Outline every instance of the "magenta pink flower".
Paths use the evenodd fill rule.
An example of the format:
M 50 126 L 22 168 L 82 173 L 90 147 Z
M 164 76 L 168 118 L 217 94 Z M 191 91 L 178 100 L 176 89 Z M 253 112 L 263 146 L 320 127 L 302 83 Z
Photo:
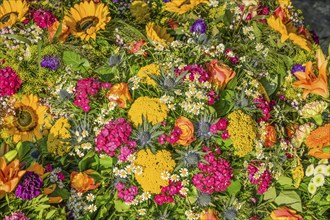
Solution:
M 231 167 L 229 163 L 224 159 L 215 157 L 212 152 L 210 152 L 203 157 L 208 163 L 208 164 L 201 162 L 198 163 L 198 167 L 201 172 L 193 176 L 192 182 L 196 187 L 198 189 L 204 193 L 208 193 L 211 194 L 215 192 L 225 191 L 229 186 L 231 184 L 231 180 L 233 176 Z
M 89 96 L 96 95 L 99 91 L 101 88 L 101 82 L 96 78 L 87 78 L 85 79 L 79 80 L 76 85 L 75 91 L 76 95 L 75 96 L 74 105 L 81 107 L 83 111 L 88 112 L 89 112 L 90 108 L 89 102 Z
M 260 171 L 259 170 L 258 165 L 259 167 L 261 163 L 259 162 L 251 162 L 248 167 L 247 169 L 249 174 L 248 178 L 251 183 L 255 185 L 259 185 L 257 191 L 258 194 L 262 194 L 267 191 L 272 181 L 272 177 L 268 169 L 267 169 L 261 174 L 259 174 L 257 178 L 256 178 L 255 174 Z
M 52 13 L 48 11 L 44 11 L 43 9 L 39 9 L 35 11 L 32 14 L 33 19 L 40 28 L 47 28 L 53 24 L 53 23 L 57 21 L 57 18 Z
M 187 71 L 189 75 L 189 78 L 192 82 L 194 79 L 196 74 L 200 75 L 199 76 L 199 80 L 200 82 L 204 82 L 208 81 L 210 76 L 209 75 L 207 71 L 201 66 L 203 65 L 197 64 L 191 64 L 193 65 L 188 65 L 181 69 L 177 69 L 175 70 L 175 74 L 178 76 L 182 73 L 186 71 Z M 185 76 L 184 79 L 188 77 L 186 76 Z
M 124 183 L 118 182 L 115 186 L 118 192 L 118 196 L 119 198 L 124 200 L 124 202 L 132 202 L 137 194 L 138 194 L 138 188 L 137 186 L 133 186 L 127 187 Z
M 128 156 L 134 152 L 136 148 L 136 142 L 132 140 L 129 140 L 132 131 L 132 127 L 130 123 L 124 118 L 120 118 L 116 120 L 107 123 L 97 136 L 96 139 L 96 152 L 104 152 L 110 156 L 115 156 L 119 150 L 118 160 L 122 161 L 127 161 Z
M 17 92 L 20 87 L 22 81 L 16 73 L 11 67 L 8 67 L 0 69 L 0 97 L 9 96 L 11 96 Z

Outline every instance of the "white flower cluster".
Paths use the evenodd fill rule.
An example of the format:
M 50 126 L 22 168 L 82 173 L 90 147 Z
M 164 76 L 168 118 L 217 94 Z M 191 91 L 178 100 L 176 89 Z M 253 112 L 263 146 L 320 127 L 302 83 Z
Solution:
M 307 177 L 312 176 L 314 176 L 313 177 L 308 185 L 308 189 L 309 193 L 313 194 L 313 196 L 316 192 L 318 187 L 320 187 L 324 185 L 326 181 L 324 180 L 327 178 L 329 178 L 330 174 L 330 166 L 327 159 L 321 159 L 316 167 L 312 164 L 307 167 L 305 173 Z

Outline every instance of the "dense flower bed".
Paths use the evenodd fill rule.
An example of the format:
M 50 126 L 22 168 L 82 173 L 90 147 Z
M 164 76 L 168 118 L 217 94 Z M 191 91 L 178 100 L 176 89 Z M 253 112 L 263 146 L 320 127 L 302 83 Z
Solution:
M 330 215 L 330 155 L 329 78 L 328 56 L 320 49 L 317 35 L 304 22 L 301 12 L 292 6 L 290 0 L 154 0 L 47 0 L 2 0 L 0 4 L 0 217 L 7 220 L 22 219 L 200 219 L 255 220 L 259 219 L 326 220 Z

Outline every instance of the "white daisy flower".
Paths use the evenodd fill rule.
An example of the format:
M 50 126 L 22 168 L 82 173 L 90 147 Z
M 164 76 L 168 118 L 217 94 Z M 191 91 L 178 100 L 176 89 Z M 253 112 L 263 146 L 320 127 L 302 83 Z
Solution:
M 315 185 L 317 187 L 323 186 L 325 182 L 325 180 L 324 175 L 320 174 L 316 174 L 318 175 L 315 175 L 313 179 L 312 180 L 312 181 Z
M 317 186 L 311 181 L 308 186 L 308 192 L 312 194 L 315 194 L 317 189 Z
M 305 173 L 306 176 L 310 176 L 313 175 L 314 171 L 314 165 L 312 164 L 308 166 Z

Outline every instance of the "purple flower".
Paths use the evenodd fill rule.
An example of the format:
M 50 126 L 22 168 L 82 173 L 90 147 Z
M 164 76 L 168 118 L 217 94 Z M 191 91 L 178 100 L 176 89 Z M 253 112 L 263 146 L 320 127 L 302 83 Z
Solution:
M 10 216 L 6 216 L 2 219 L 5 220 L 30 220 L 30 218 L 26 217 L 24 213 L 20 211 L 12 213 L 12 215 Z
M 190 29 L 190 32 L 194 33 L 192 32 L 194 32 L 202 34 L 206 32 L 207 28 L 206 22 L 205 21 L 201 19 L 197 19 L 193 24 Z
M 40 195 L 41 191 L 40 190 L 41 187 L 43 187 L 43 182 L 39 176 L 35 173 L 30 171 L 27 171 L 23 177 L 20 183 L 17 187 L 15 193 L 16 196 L 24 200 L 30 200 L 33 198 L 35 198 Z
M 291 70 L 291 74 L 294 74 L 296 72 L 305 72 L 305 67 L 300 64 L 295 64 L 292 68 Z
M 49 69 L 56 70 L 60 65 L 60 61 L 57 57 L 53 56 L 44 56 L 44 57 L 41 63 L 40 64 L 41 66 Z

